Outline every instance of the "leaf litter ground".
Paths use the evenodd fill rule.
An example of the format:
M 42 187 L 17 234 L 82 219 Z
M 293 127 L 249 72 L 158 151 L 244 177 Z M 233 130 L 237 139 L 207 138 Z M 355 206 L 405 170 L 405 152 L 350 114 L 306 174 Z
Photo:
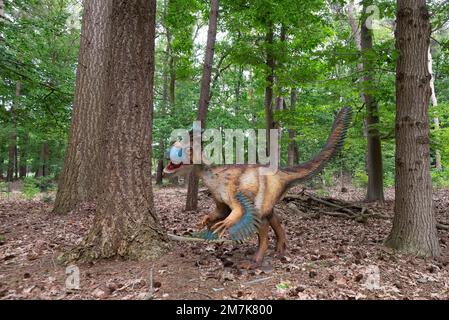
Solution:
M 328 215 L 330 208 L 305 200 L 284 200 L 275 208 L 283 221 L 288 240 L 288 255 L 281 259 L 274 256 L 274 234 L 270 235 L 271 245 L 263 265 L 258 269 L 249 271 L 238 268 L 238 264 L 252 255 L 257 247 L 257 236 L 241 245 L 191 242 L 174 242 L 171 251 L 153 263 L 111 260 L 77 266 L 80 271 L 80 286 L 78 290 L 66 288 L 66 267 L 57 264 L 56 259 L 59 253 L 70 248 L 79 242 L 92 223 L 95 209 L 88 204 L 65 216 L 52 216 L 48 196 L 41 200 L 26 200 L 14 195 L 0 198 L 0 299 L 449 299 L 449 231 L 439 229 L 438 234 L 443 253 L 439 259 L 426 259 L 401 255 L 393 252 L 382 245 L 391 227 L 391 219 L 369 218 L 363 222 Z M 154 193 L 156 210 L 161 222 L 169 233 L 183 235 L 196 231 L 195 226 L 212 207 L 213 202 L 204 190 L 200 194 L 199 212 L 183 212 L 186 190 L 179 187 L 156 187 Z M 385 216 L 393 216 L 393 192 L 389 189 L 385 204 L 367 204 L 362 201 L 363 193 L 355 188 L 343 193 L 328 189 L 328 198 L 337 199 Z M 447 224 L 449 220 L 449 190 L 440 190 L 433 193 L 438 221 Z M 301 194 L 301 188 L 294 188 L 289 193 L 295 195 Z M 319 193 L 308 190 L 307 194 L 317 197 Z

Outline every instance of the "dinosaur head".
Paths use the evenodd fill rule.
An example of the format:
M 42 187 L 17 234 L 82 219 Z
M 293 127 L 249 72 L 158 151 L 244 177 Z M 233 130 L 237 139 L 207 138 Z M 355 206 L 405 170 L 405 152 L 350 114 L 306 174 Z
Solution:
M 175 174 L 177 175 L 186 173 L 193 167 L 191 159 L 191 153 L 188 147 L 183 147 L 182 143 L 178 141 L 171 146 L 167 152 L 167 156 L 169 160 L 168 165 L 163 169 L 164 173 L 169 174 Z

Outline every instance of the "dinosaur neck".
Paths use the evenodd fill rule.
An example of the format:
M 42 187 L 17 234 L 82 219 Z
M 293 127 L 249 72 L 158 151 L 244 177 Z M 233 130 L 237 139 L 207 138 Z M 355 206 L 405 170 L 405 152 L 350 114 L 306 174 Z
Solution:
M 193 170 L 193 171 L 195 174 L 199 179 L 203 179 L 205 176 L 210 174 L 211 172 L 210 168 L 207 166 L 203 164 L 197 164 L 199 165 L 194 165 Z

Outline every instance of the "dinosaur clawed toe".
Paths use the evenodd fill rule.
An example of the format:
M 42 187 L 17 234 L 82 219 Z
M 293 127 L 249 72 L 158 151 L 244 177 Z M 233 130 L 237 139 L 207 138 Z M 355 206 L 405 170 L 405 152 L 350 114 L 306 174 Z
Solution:
M 233 225 L 236 223 L 232 220 L 228 218 L 225 219 L 215 224 L 211 227 L 211 230 L 220 237 L 220 238 L 224 236 L 225 232 Z

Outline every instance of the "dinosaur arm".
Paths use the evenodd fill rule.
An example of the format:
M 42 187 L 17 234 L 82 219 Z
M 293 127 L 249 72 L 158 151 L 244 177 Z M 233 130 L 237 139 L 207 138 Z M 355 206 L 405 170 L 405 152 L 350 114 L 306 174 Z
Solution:
M 233 209 L 230 215 L 224 220 L 214 225 L 211 229 L 217 234 L 220 232 L 220 237 L 224 235 L 225 231 L 229 229 L 229 232 L 232 240 L 237 241 L 242 241 L 250 237 L 258 229 L 260 222 L 260 218 L 258 212 L 249 199 L 242 193 L 238 192 L 235 197 L 236 204 L 233 205 Z
M 242 218 L 244 214 L 244 210 L 241 205 L 238 201 L 237 204 L 233 202 L 232 207 L 231 205 L 232 210 L 228 217 L 227 217 L 223 220 L 215 224 L 211 227 L 211 230 L 213 230 L 215 234 L 219 234 L 219 237 L 222 237 L 227 230 L 234 225 Z

